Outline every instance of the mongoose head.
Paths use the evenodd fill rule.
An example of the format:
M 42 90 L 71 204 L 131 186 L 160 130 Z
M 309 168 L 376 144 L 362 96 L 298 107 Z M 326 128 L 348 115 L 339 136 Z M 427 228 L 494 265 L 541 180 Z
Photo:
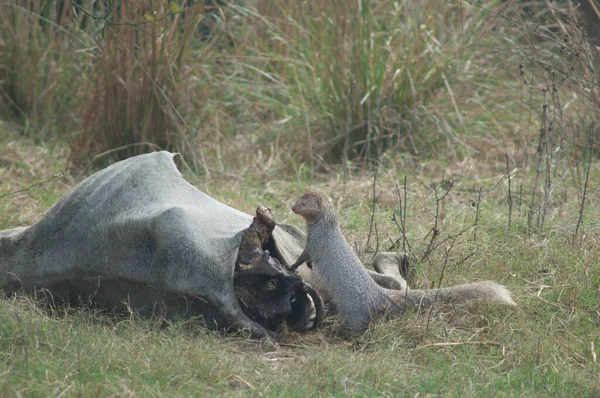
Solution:
M 306 193 L 300 197 L 291 210 L 300 215 L 308 222 L 323 218 L 328 219 L 335 216 L 333 205 L 329 199 L 328 196 L 321 192 L 317 191 L 312 191 Z

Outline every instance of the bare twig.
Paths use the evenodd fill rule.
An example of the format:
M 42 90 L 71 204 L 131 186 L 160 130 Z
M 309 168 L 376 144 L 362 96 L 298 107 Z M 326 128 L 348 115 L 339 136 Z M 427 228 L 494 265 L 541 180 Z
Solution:
M 390 217 L 391 221 L 395 224 L 399 231 L 401 236 L 396 241 L 396 245 L 398 241 L 402 241 L 402 253 L 407 253 L 406 249 L 411 250 L 411 247 L 406 235 L 406 207 L 407 199 L 406 180 L 406 176 L 404 176 L 403 188 L 404 192 L 404 199 L 401 197 L 398 184 L 396 182 L 396 186 L 397 204 L 398 208 L 397 212 L 400 219 L 399 223 L 395 213 Z
M 531 234 L 533 230 L 533 216 L 535 212 L 534 208 L 536 199 L 536 192 L 539 179 L 541 162 L 541 151 L 542 139 L 540 138 L 537 149 L 536 156 L 536 172 L 533 186 L 532 191 L 532 195 L 529 209 L 528 218 L 528 234 Z M 530 86 L 530 98 L 529 100 L 531 104 L 533 96 L 533 86 Z M 529 126 L 531 126 L 531 110 L 529 110 L 530 116 Z M 540 129 L 540 134 L 543 134 L 543 130 Z M 525 80 L 525 85 L 529 81 Z
M 428 317 L 426 325 L 426 330 L 428 329 L 433 312 L 434 307 L 438 300 L 440 290 L 442 286 L 446 268 L 447 268 L 451 252 L 458 238 L 465 233 L 469 229 L 467 228 L 448 238 L 452 241 L 445 252 L 444 257 L 444 262 L 437 285 L 435 297 L 429 311 Z M 458 261 L 456 265 L 461 265 L 467 260 L 475 254 L 475 250 L 469 254 Z
M 547 95 L 548 89 L 544 88 L 542 91 L 543 95 L 543 105 L 542 124 L 543 138 L 545 142 L 543 147 L 546 152 L 542 154 L 545 160 L 545 167 L 544 172 L 545 176 L 544 183 L 544 195 L 542 207 L 540 214 L 540 228 L 544 227 L 547 211 L 548 209 L 553 188 L 553 182 L 551 176 L 551 169 L 554 153 L 553 146 L 551 146 L 550 135 L 552 130 L 548 120 L 548 110 Z
M 474 223 L 473 225 L 474 229 L 473 233 L 473 237 L 474 243 L 477 239 L 477 231 L 478 223 L 481 218 L 480 209 L 481 197 L 482 191 L 482 187 L 480 187 L 478 193 L 477 201 L 476 206 L 476 213 Z
M 416 347 L 415 350 L 421 349 L 425 349 L 441 347 L 460 346 L 472 345 L 489 346 L 497 347 L 502 348 L 503 352 L 505 351 L 505 346 L 502 344 L 497 342 L 479 341 L 474 342 L 440 342 L 432 343 L 421 346 Z
M 537 345 L 536 362 L 536 366 L 539 366 L 540 359 L 541 353 L 541 338 L 539 334 L 537 337 Z
M 30 185 L 26 188 L 19 190 L 0 195 L 0 198 L 2 198 L 15 195 L 21 193 L 26 192 L 33 188 L 44 184 L 57 178 L 64 177 L 64 175 L 61 171 L 61 173 L 57 173 L 53 175 L 53 176 L 41 181 L 35 183 Z
M 522 181 L 519 185 L 519 200 L 518 204 L 519 212 L 519 218 L 520 220 L 522 216 L 522 212 L 523 194 L 523 184 Z
M 586 142 L 584 146 L 583 165 L 585 167 L 586 160 L 585 157 L 585 152 L 588 151 L 587 168 L 585 172 L 584 183 L 580 207 L 579 215 L 575 231 L 575 235 L 578 235 L 579 230 L 583 222 L 583 216 L 586 198 L 590 171 L 592 164 L 592 148 L 593 144 L 592 140 L 595 125 L 592 123 L 589 128 L 586 135 Z
M 373 229 L 375 213 L 377 205 L 377 200 L 376 187 L 378 175 L 378 165 L 376 162 L 373 166 L 373 170 L 374 174 L 373 173 L 372 194 L 372 209 L 370 223 L 369 231 L 366 245 L 367 249 L 369 246 L 371 237 Z M 378 253 L 376 251 L 375 255 Z
M 443 216 L 444 201 L 446 197 L 455 185 L 455 180 L 444 180 L 444 176 L 442 174 L 442 180 L 440 184 L 445 191 L 441 197 L 438 193 L 438 185 L 435 183 L 432 184 L 436 201 L 436 211 L 434 217 L 434 225 L 427 235 L 426 234 L 425 239 L 429 236 L 431 236 L 429 243 L 426 249 L 424 254 L 421 259 L 421 263 L 429 256 L 433 250 L 434 244 L 440 233 L 439 225 Z
M 507 229 L 510 233 L 511 228 L 512 218 L 512 214 L 513 204 L 511 188 L 511 179 L 509 161 L 508 155 L 506 151 L 505 152 L 506 170 L 506 174 L 508 190 L 508 225 Z
M 409 250 L 411 249 L 406 234 L 406 220 L 407 212 L 406 214 L 407 198 L 407 178 L 405 174 L 403 181 L 403 188 L 404 198 L 402 212 L 402 217 L 401 221 L 403 234 L 403 252 L 406 253 L 406 247 L 407 245 Z
M 255 387 L 250 383 L 244 379 L 237 375 L 232 375 L 228 378 L 231 380 L 234 380 L 240 383 L 246 387 L 252 390 L 256 390 L 256 387 Z

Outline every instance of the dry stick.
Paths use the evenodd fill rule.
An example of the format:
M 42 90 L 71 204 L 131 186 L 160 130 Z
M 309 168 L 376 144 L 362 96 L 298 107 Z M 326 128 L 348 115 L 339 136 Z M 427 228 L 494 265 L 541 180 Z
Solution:
M 350 172 L 348 163 L 349 155 L 348 157 L 349 145 L 350 123 L 346 119 L 346 132 L 344 137 L 343 162 L 343 186 L 345 191 L 346 184 L 349 180 L 350 176 L 349 177 Z
M 153 149 L 159 150 L 163 149 L 161 147 L 153 143 L 149 142 L 139 142 L 137 143 L 129 144 L 114 148 L 110 149 L 95 155 L 87 164 L 78 174 L 78 176 L 83 174 L 99 159 L 103 157 L 122 150 L 128 149 L 132 147 L 143 146 L 153 147 Z
M 523 185 L 522 181 L 519 185 L 519 218 L 520 220 L 522 216 L 522 212 L 523 194 Z
M 576 226 L 575 235 L 579 235 L 578 234 L 579 229 L 583 222 L 583 215 L 587 192 L 587 188 L 592 161 L 592 145 L 593 147 L 592 139 L 594 127 L 594 122 L 589 127 L 586 139 L 586 143 L 584 147 L 583 156 L 584 166 L 585 168 L 585 155 L 586 149 L 588 152 L 588 158 L 587 169 L 585 173 L 584 184 L 578 220 Z
M 537 340 L 537 345 L 536 362 L 536 366 L 540 366 L 539 365 L 541 350 L 541 338 L 539 334 L 538 333 Z
M 411 250 L 406 234 L 406 220 L 407 212 L 406 214 L 407 208 L 406 209 L 407 203 L 407 178 L 405 174 L 403 181 L 403 189 L 404 197 L 403 208 L 403 212 L 401 221 L 403 233 L 403 252 L 406 252 L 406 246 L 408 246 L 408 249 Z
M 64 175 L 61 171 L 61 173 L 54 174 L 53 176 L 44 180 L 35 183 L 30 185 L 26 188 L 19 190 L 0 195 L 0 198 L 2 198 L 14 195 L 28 191 L 34 187 L 45 184 L 46 183 L 50 181 L 60 177 L 64 177 Z
M 374 218 L 377 200 L 376 191 L 376 187 L 378 175 L 378 166 L 376 162 L 374 166 L 374 173 L 372 187 L 372 210 L 371 215 L 370 226 L 366 245 L 367 249 L 369 246 L 372 232 L 374 223 Z M 375 252 L 376 256 L 377 252 Z
M 452 241 L 451 245 L 446 251 L 444 257 L 444 262 L 438 283 L 437 289 L 436 292 L 436 298 L 433 302 L 429 310 L 426 326 L 425 330 L 427 331 L 429 327 L 436 301 L 437 298 L 439 294 L 439 289 L 440 289 L 443 278 L 449 259 L 449 253 L 454 243 L 454 241 Z
M 442 286 L 443 279 L 449 260 L 449 255 L 455 244 L 457 239 L 466 232 L 469 228 L 466 228 L 449 238 L 451 242 L 444 255 L 444 263 L 440 275 L 437 286 L 435 297 L 429 311 L 428 317 L 426 325 L 426 330 L 428 329 L 433 312 L 436 303 L 438 299 L 440 290 Z M 468 255 L 461 259 L 455 266 L 459 266 L 475 254 L 475 250 Z
M 425 237 L 425 240 L 431 233 L 431 238 L 429 243 L 424 254 L 421 259 L 421 263 L 427 258 L 432 248 L 433 243 L 440 231 L 437 229 L 439 209 L 439 203 L 437 191 L 437 187 L 434 182 L 432 187 L 434 191 L 436 199 L 436 213 L 434 217 L 434 225 Z
M 438 224 L 440 216 L 440 204 L 446 197 L 449 193 L 453 186 L 452 181 L 447 186 L 445 194 L 440 197 L 437 190 L 437 184 L 435 183 L 432 184 L 436 200 L 436 213 L 434 217 L 434 225 L 427 235 L 425 236 L 425 240 L 431 233 L 431 238 L 429 243 L 424 254 L 421 259 L 421 263 L 429 256 L 432 251 L 434 242 L 440 234 L 440 230 L 438 228 Z M 442 175 L 442 185 L 444 185 L 444 175 Z
M 523 113 L 522 109 L 525 102 L 523 99 L 525 90 L 523 88 L 520 93 L 519 103 L 518 126 L 521 126 L 522 122 Z M 525 139 L 523 145 L 522 144 L 523 153 L 522 155 L 524 160 L 523 169 L 528 169 L 529 159 L 527 155 L 527 151 L 529 143 L 529 139 Z M 525 85 L 527 84 L 527 80 L 525 75 L 524 66 L 521 62 L 519 66 L 520 74 L 521 78 L 522 78 Z M 527 127 L 528 131 L 527 132 L 527 136 L 529 136 L 531 126 L 530 123 Z M 529 122 L 531 122 L 531 112 L 529 109 Z M 531 94 L 530 92 L 530 102 L 531 100 Z
M 416 347 L 415 350 L 420 349 L 425 349 L 438 347 L 457 346 L 471 345 L 492 346 L 502 348 L 504 352 L 505 347 L 501 343 L 495 342 L 477 341 L 475 342 L 444 342 L 432 343 L 421 346 Z
M 508 231 L 509 233 L 511 229 L 512 215 L 512 209 L 513 205 L 511 189 L 511 178 L 510 173 L 509 160 L 507 152 L 505 150 L 506 170 L 506 175 L 508 187 L 508 207 L 509 205 L 508 212 Z
M 554 104 L 553 111 L 553 140 L 552 147 L 554 148 L 556 145 L 556 137 L 558 132 L 557 125 L 557 113 L 559 114 L 560 126 L 559 124 L 561 133 L 558 137 L 560 141 L 558 147 L 560 150 L 556 152 L 556 158 L 554 164 L 553 176 L 554 178 L 558 177 L 558 166 L 561 159 L 561 154 L 564 158 L 564 146 L 565 140 L 564 133 L 563 106 L 560 101 L 560 98 L 558 94 L 557 83 L 555 79 L 555 72 L 553 69 L 551 72 L 552 86 L 552 103 Z
M 252 390 L 256 390 L 256 387 L 255 387 L 250 383 L 241 377 L 237 375 L 232 375 L 228 378 L 231 380 L 235 380 L 242 384 L 248 388 Z
M 477 201 L 476 206 L 476 211 L 475 220 L 473 226 L 474 227 L 473 238 L 474 242 L 476 242 L 477 235 L 476 237 L 478 222 L 481 218 L 480 211 L 480 204 L 482 191 L 482 187 L 479 188 L 479 189 Z
M 533 227 L 532 225 L 532 221 L 534 210 L 536 191 L 537 184 L 539 179 L 539 153 L 535 156 L 537 157 L 536 162 L 536 175 L 534 183 L 532 190 L 532 196 L 528 216 L 528 234 L 531 235 Z M 530 94 L 528 111 L 529 113 L 529 121 L 528 126 L 531 126 L 531 117 L 532 119 L 531 105 L 533 94 L 533 82 L 531 82 L 530 89 Z M 525 80 L 525 84 L 529 84 L 527 80 Z M 538 153 L 539 151 L 539 144 L 538 146 Z
M 402 199 L 400 195 L 399 188 L 397 183 L 395 183 L 396 188 L 397 202 L 397 206 L 398 208 L 397 213 L 400 218 L 400 222 L 399 224 L 395 213 L 392 213 L 390 220 L 395 224 L 398 229 L 400 233 L 400 237 L 393 242 L 392 248 L 398 248 L 398 243 L 401 239 L 404 247 L 404 240 L 405 232 L 402 226 L 401 227 L 402 221 L 402 211 L 401 213 L 402 205 Z
M 544 95 L 544 101 L 542 105 L 542 115 L 541 119 L 542 123 L 542 126 L 539 131 L 539 140 L 537 150 L 537 171 L 538 175 L 542 173 L 542 168 L 544 165 L 544 159 L 547 154 L 547 132 L 546 128 L 547 114 L 547 106 L 545 93 L 545 89 L 541 89 Z M 542 215 L 544 208 L 545 199 L 543 199 L 541 193 L 538 202 L 538 210 L 536 214 L 536 228 L 541 228 Z M 544 195 L 546 190 L 544 185 Z M 537 182 L 534 188 L 534 190 L 537 186 Z M 545 185 L 545 177 L 544 179 L 544 183 Z
M 379 248 L 379 238 L 378 231 L 376 223 L 374 223 L 375 237 L 375 243 L 376 245 L 374 254 L 372 259 L 374 259 L 378 252 Z
M 551 128 L 548 124 L 548 114 L 547 93 L 548 89 L 544 87 L 543 92 L 544 101 L 543 108 L 543 117 L 542 128 L 544 129 L 545 147 L 546 153 L 544 154 L 545 164 L 544 200 L 540 216 L 541 218 L 540 227 L 543 229 L 548 208 L 553 187 L 551 176 L 552 162 L 554 156 L 554 152 L 551 145 L 550 138 Z
M 454 235 L 450 235 L 441 240 L 434 245 L 431 251 L 432 252 L 436 250 L 442 245 L 447 242 L 453 240 L 462 235 L 472 228 L 473 226 L 469 225 L 455 234 Z M 435 285 L 433 285 L 432 290 L 433 288 Z
M 396 189 L 398 209 L 398 214 L 400 218 L 400 222 L 399 224 L 395 214 L 392 214 L 391 219 L 395 224 L 400 232 L 401 236 L 402 237 L 395 241 L 397 245 L 398 240 L 402 239 L 402 250 L 405 254 L 407 245 L 410 252 L 411 248 L 406 235 L 406 175 L 404 178 L 404 203 L 400 195 L 398 184 L 396 182 Z
M 400 232 L 401 236 L 402 237 L 400 237 L 394 241 L 390 240 L 392 243 L 390 250 L 393 250 L 398 248 L 398 242 L 402 239 L 403 245 L 404 248 L 405 247 L 404 242 L 405 237 L 405 233 L 401 225 L 402 224 L 399 224 L 397 219 L 396 214 L 392 214 L 390 218 L 390 219 L 396 226 Z M 403 247 L 403 251 L 404 252 L 406 251 Z

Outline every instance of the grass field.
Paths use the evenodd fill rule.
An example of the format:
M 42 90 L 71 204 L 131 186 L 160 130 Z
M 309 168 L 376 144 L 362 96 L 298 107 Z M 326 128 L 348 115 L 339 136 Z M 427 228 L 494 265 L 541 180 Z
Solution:
M 378 233 L 367 240 L 372 210 L 372 176 L 358 173 L 344 183 L 341 178 L 321 176 L 310 180 L 300 176 L 277 180 L 211 178 L 187 177 L 192 183 L 228 204 L 249 212 L 260 202 L 272 206 L 279 220 L 301 226 L 300 220 L 290 210 L 290 205 L 304 189 L 317 187 L 331 192 L 349 241 L 357 246 L 367 264 L 377 248 L 387 250 L 400 235 L 390 216 L 397 212 L 396 187 L 407 176 L 407 233 L 414 257 L 412 287 L 437 286 L 445 262 L 443 286 L 490 278 L 510 287 L 519 307 L 508 308 L 482 303 L 410 313 L 403 319 L 375 325 L 363 335 L 352 335 L 339 330 L 336 318 L 327 319 L 316 332 L 298 334 L 284 330 L 279 342 L 266 342 L 208 332 L 189 322 L 170 322 L 135 318 L 115 318 L 69 307 L 51 314 L 24 296 L 0 301 L 0 379 L 2 396 L 282 396 L 597 396 L 600 392 L 600 367 L 594 349 L 600 344 L 600 282 L 597 191 L 590 195 L 582 233 L 574 235 L 578 212 L 577 196 L 565 186 L 566 200 L 549 213 L 543 230 L 529 237 L 526 232 L 526 208 L 514 207 L 512 231 L 507 231 L 508 206 L 502 172 L 486 171 L 476 173 L 461 164 L 432 166 L 382 170 L 377 181 L 378 200 L 373 214 Z M 61 176 L 66 157 L 65 147 L 41 145 L 16 133 L 14 126 L 4 123 L 1 128 L 1 195 L 47 180 L 19 194 L 1 197 L 0 225 L 5 228 L 33 223 L 69 189 L 75 181 Z M 425 261 L 420 260 L 428 244 L 427 233 L 432 226 L 436 206 L 430 183 L 441 180 L 441 172 L 461 178 L 445 199 L 439 244 Z M 486 188 L 479 201 L 480 220 L 474 227 L 479 193 L 473 186 Z M 442 240 L 463 231 L 455 240 Z
M 305 227 L 290 207 L 306 189 L 320 189 L 331 195 L 347 238 L 367 266 L 378 250 L 408 251 L 411 257 L 411 288 L 446 286 L 491 279 L 510 288 L 519 306 L 510 308 L 484 303 L 426 309 L 370 328 L 361 336 L 339 329 L 340 320 L 330 316 L 314 333 L 296 333 L 283 329 L 277 343 L 206 331 L 192 322 L 115 317 L 76 308 L 48 310 L 25 296 L 0 300 L 0 396 L 457 396 L 600 397 L 600 264 L 600 195 L 599 191 L 600 51 L 591 43 L 570 2 L 399 0 L 259 0 L 211 9 L 205 2 L 16 0 L 0 3 L 0 229 L 29 225 L 40 219 L 72 186 L 108 163 L 159 147 L 183 153 L 182 171 L 189 182 L 226 204 L 251 214 L 259 203 L 270 206 L 279 222 Z

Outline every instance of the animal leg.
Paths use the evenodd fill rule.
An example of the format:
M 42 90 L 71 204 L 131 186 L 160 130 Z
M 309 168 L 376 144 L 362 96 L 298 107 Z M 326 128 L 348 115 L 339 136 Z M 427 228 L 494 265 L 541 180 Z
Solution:
M 303 252 L 296 261 L 296 262 L 289 267 L 290 269 L 295 270 L 302 264 L 308 261 L 307 265 L 311 270 L 312 268 L 312 262 L 310 262 L 310 257 L 308 251 L 304 250 Z
M 371 277 L 376 283 L 378 285 L 386 289 L 395 290 L 401 290 L 405 289 L 406 283 L 394 276 L 386 274 L 380 273 L 367 269 L 367 271 Z
M 246 316 L 241 308 L 233 291 L 233 290 L 223 294 L 212 295 L 211 300 L 221 315 L 230 326 L 237 330 L 247 330 L 251 332 L 252 337 L 261 338 L 268 337 L 272 339 L 276 339 L 277 335 L 256 323 Z
M 405 290 L 409 287 L 404 277 L 401 273 L 401 269 L 408 273 L 408 257 L 403 253 L 400 254 L 392 252 L 379 252 L 373 262 L 373 266 L 378 273 L 394 280 L 393 285 L 398 286 L 391 288 L 395 290 Z M 372 276 L 377 282 L 377 278 L 382 278 L 379 276 L 375 277 L 372 272 Z M 381 285 L 385 287 L 387 286 Z

